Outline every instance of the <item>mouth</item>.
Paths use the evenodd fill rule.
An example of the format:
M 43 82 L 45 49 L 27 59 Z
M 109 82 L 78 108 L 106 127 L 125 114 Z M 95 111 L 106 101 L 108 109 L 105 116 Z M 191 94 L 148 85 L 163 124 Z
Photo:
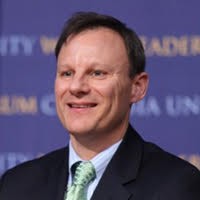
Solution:
M 70 108 L 81 109 L 92 108 L 97 106 L 97 104 L 95 103 L 68 103 L 68 105 Z

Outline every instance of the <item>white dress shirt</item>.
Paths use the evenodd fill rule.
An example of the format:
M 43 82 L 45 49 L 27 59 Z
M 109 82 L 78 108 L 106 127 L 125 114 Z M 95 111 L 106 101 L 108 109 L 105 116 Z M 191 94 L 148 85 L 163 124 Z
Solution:
M 119 141 L 103 151 L 98 154 L 93 158 L 89 161 L 91 161 L 95 168 L 96 174 L 96 178 L 89 184 L 87 192 L 87 200 L 88 200 L 91 198 L 93 193 L 103 174 L 108 164 L 119 146 L 122 140 Z M 69 170 L 68 184 L 68 188 L 72 183 L 72 175 L 71 168 L 73 164 L 79 161 L 84 161 L 79 157 L 75 151 L 72 146 L 71 141 L 69 143 L 69 165 L 68 172 Z

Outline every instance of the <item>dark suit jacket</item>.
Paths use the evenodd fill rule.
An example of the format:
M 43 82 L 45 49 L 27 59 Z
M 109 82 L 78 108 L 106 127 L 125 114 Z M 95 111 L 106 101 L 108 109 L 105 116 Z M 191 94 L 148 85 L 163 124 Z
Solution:
M 143 141 L 139 135 L 130 127 L 129 127 L 123 141 L 107 167 L 92 197 L 92 200 L 162 200 L 200 200 L 200 171 L 188 163 L 162 150 L 154 144 Z M 63 200 L 65 190 L 68 177 L 68 148 L 64 148 L 53 152 L 43 157 L 20 165 L 8 171 L 2 178 L 0 184 L 0 200 Z

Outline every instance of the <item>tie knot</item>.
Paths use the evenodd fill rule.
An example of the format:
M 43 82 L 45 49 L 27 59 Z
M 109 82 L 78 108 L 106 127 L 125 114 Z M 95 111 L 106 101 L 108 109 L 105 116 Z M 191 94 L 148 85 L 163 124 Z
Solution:
M 78 185 L 84 187 L 90 183 L 90 181 L 92 181 L 96 176 L 95 169 L 93 165 L 90 161 L 86 161 L 88 162 L 81 162 L 76 169 L 75 173 L 74 178 L 73 184 L 76 185 Z

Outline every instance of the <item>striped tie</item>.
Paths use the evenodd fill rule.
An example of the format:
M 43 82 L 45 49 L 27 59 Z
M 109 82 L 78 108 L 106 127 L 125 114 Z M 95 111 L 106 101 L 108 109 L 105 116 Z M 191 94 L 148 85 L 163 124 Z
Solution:
M 76 169 L 73 182 L 72 184 L 68 189 L 65 195 L 65 196 L 64 200 L 87 200 L 87 188 L 90 182 L 95 179 L 96 175 L 94 167 L 91 162 L 87 161 L 88 162 L 81 162 Z

